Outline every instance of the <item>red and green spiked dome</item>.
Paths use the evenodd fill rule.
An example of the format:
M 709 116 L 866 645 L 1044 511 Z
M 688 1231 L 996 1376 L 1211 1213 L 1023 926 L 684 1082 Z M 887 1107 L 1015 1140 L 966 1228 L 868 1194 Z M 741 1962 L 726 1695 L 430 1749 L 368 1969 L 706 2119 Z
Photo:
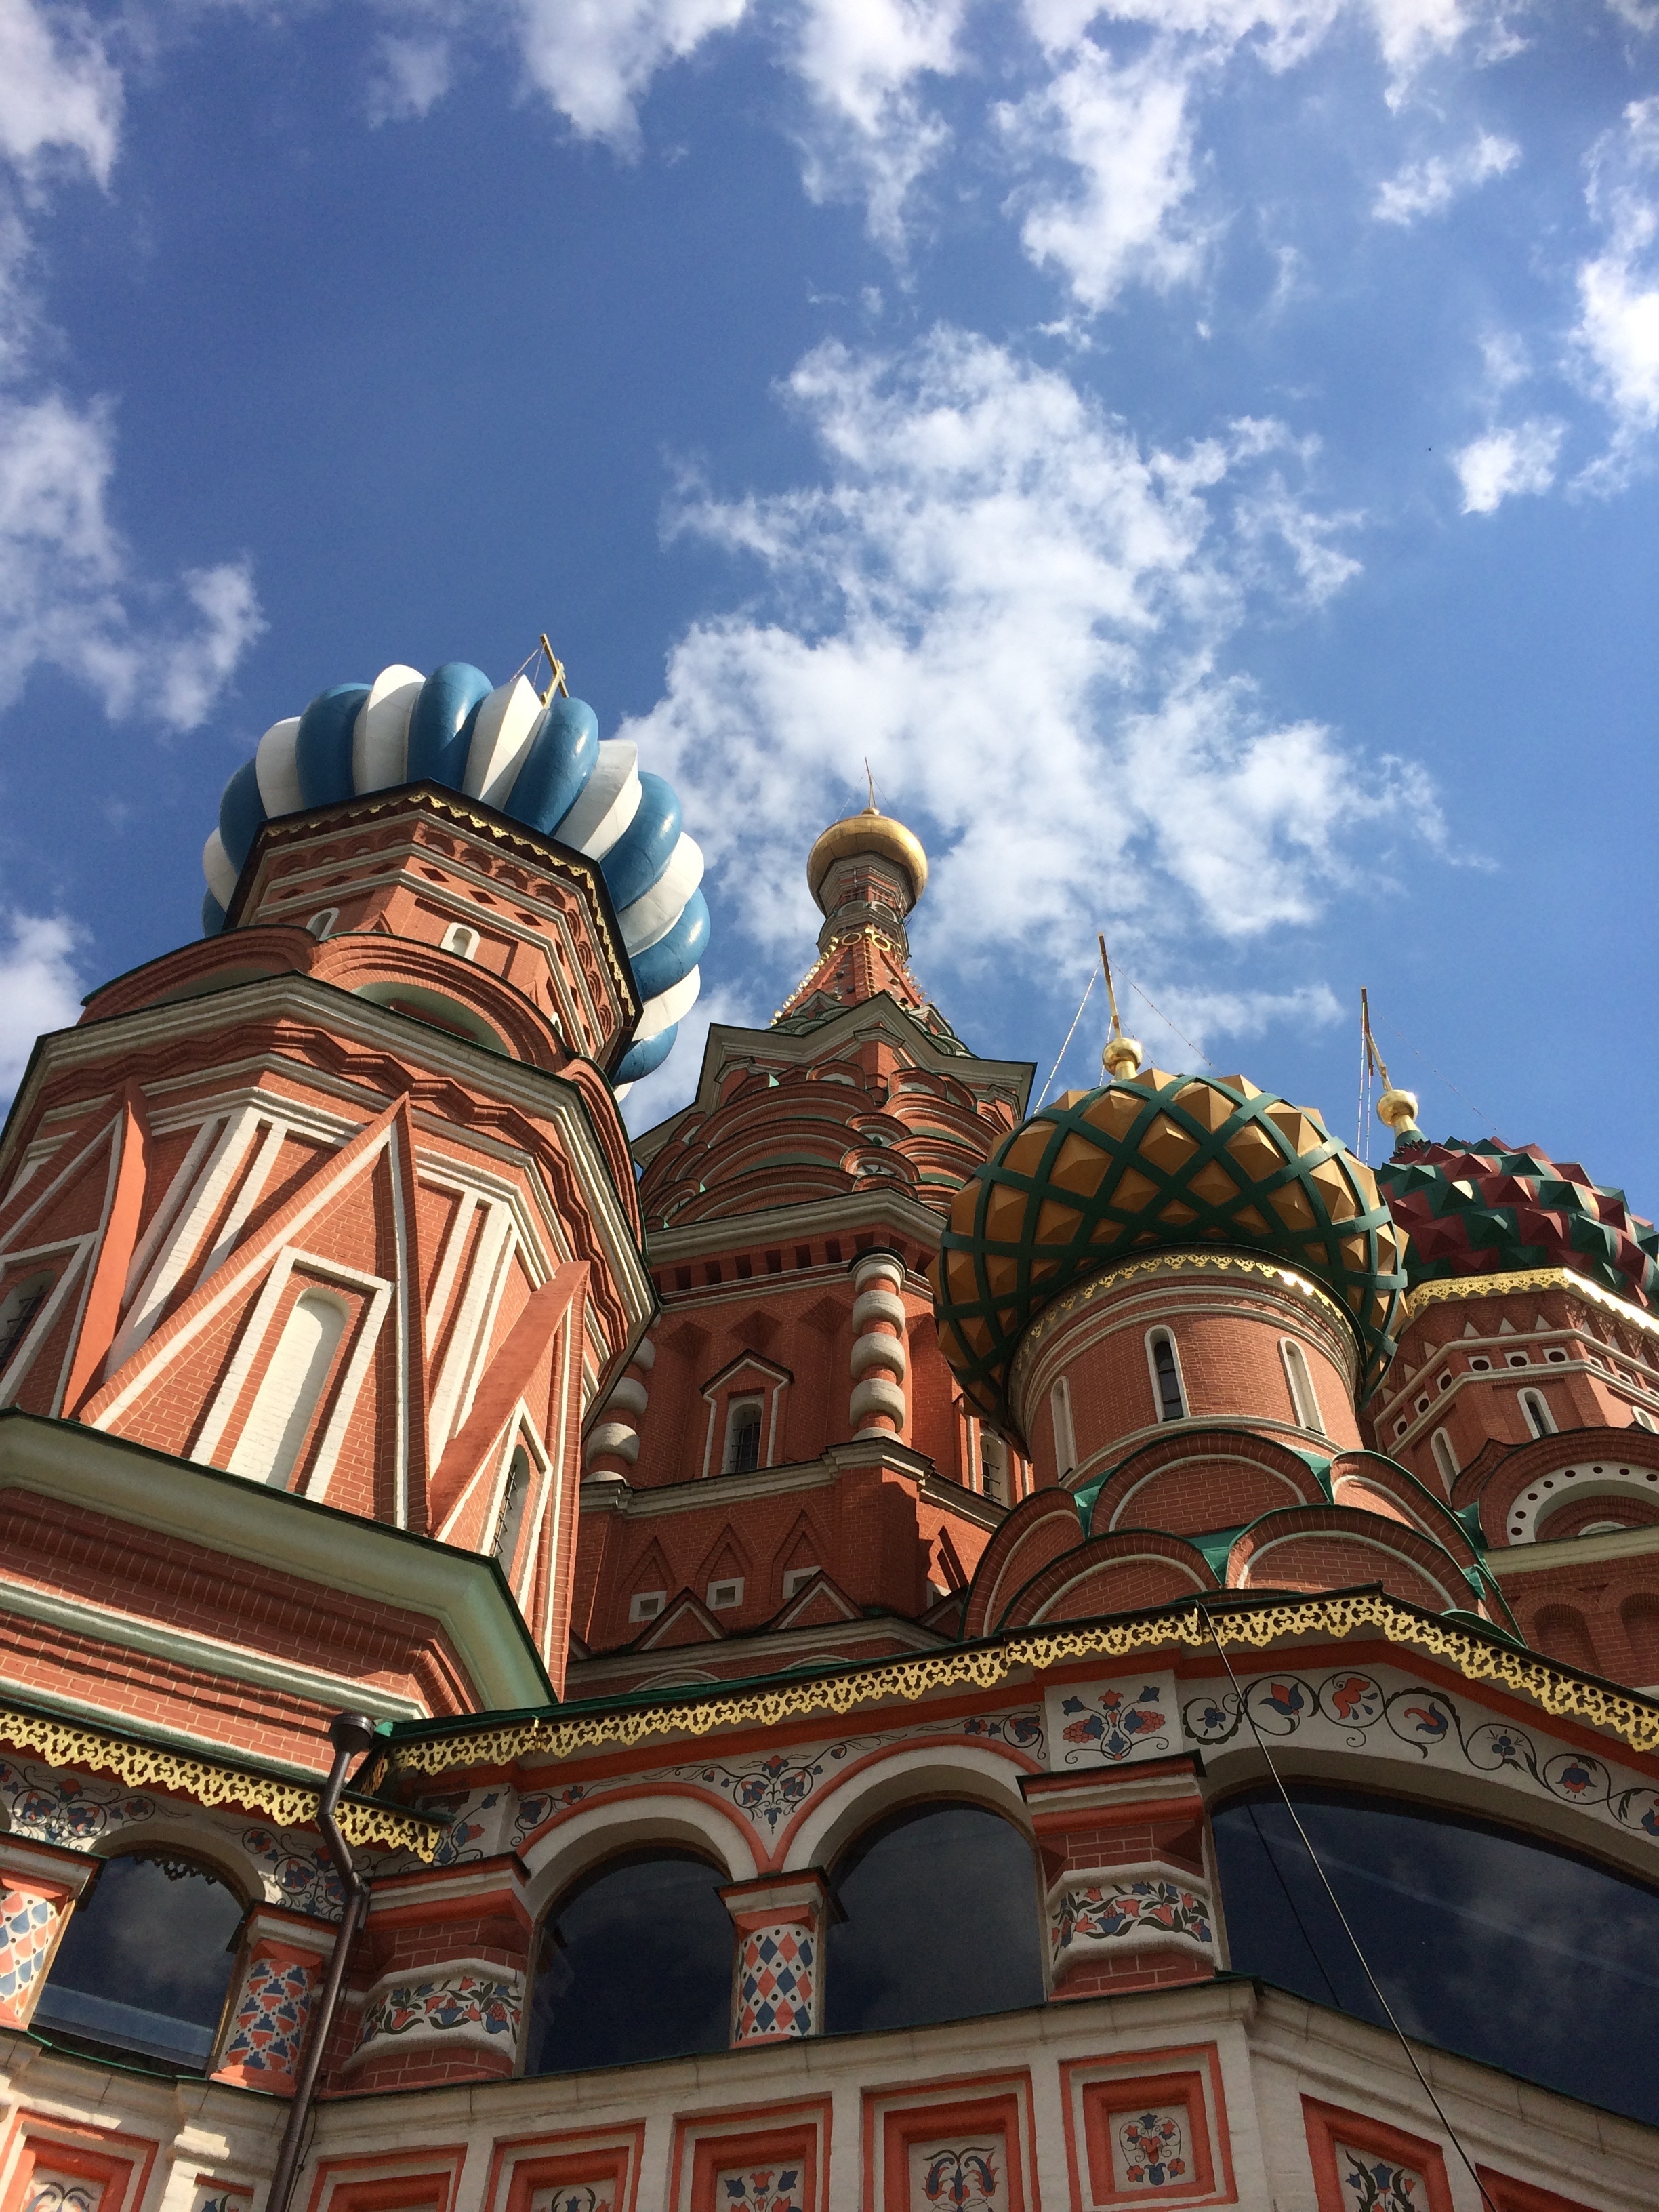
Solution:
M 1049 1304 L 1084 1277 L 1155 1250 L 1217 1244 L 1270 1255 L 1327 1288 L 1349 1316 L 1361 1349 L 1364 1389 L 1372 1386 L 1391 1356 L 1399 1302 L 1407 1286 L 1399 1237 L 1370 1171 L 1326 1131 L 1316 1114 L 1261 1091 L 1242 1076 L 1194 1077 L 1148 1068 L 1091 1091 L 1067 1093 L 1017 1129 L 958 1191 L 933 1274 L 941 1346 L 969 1401 L 994 1420 L 1007 1421 L 1009 1366 L 1024 1330 Z
M 1515 1148 L 1497 1139 L 1428 1143 L 1413 1128 L 1402 1132 L 1402 1142 L 1376 1175 L 1396 1223 L 1408 1236 L 1406 1263 L 1410 1283 L 1550 1267 L 1569 1270 L 1646 1309 L 1659 1310 L 1659 1229 L 1629 1212 L 1622 1190 L 1595 1185 L 1577 1163 L 1553 1163 L 1535 1145 Z

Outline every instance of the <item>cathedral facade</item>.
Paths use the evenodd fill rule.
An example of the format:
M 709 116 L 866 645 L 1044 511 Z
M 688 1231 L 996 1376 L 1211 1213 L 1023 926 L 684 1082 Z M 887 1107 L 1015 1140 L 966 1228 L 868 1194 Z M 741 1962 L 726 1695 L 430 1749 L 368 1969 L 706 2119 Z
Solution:
M 1031 1106 L 1031 1068 L 964 1042 L 912 974 L 906 925 L 928 875 L 918 840 L 872 806 L 828 828 L 805 860 L 823 927 L 805 977 L 764 1030 L 711 1026 L 693 1101 L 629 1146 L 617 1100 L 660 1065 L 696 996 L 710 920 L 675 794 L 575 701 L 454 664 L 323 692 L 230 781 L 207 851 L 204 937 L 96 989 L 76 1026 L 40 1041 L 0 1139 L 0 2212 L 1118 2212 L 1140 2204 L 1323 2212 L 1638 2212 L 1659 2173 L 1659 1236 L 1613 1189 L 1534 1146 L 1424 1135 L 1409 1093 L 1384 1093 L 1392 1154 L 1376 1171 L 1257 1075 L 1160 1071 L 1114 1024 L 1100 1086 Z

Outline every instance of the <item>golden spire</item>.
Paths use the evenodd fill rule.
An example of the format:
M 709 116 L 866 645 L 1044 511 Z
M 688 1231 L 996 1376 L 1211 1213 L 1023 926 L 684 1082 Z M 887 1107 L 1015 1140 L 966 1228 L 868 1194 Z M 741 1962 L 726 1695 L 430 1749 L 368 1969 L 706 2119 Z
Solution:
M 1422 1140 L 1422 1133 L 1415 1122 L 1419 1103 L 1416 1094 L 1392 1085 L 1385 1062 L 1373 1036 L 1369 1017 L 1368 991 L 1361 987 L 1363 1045 L 1370 1067 L 1384 1086 L 1375 1107 L 1379 1118 L 1395 1137 L 1396 1144 Z
M 1103 933 L 1097 933 L 1097 940 L 1110 1010 L 1110 1031 L 1102 1055 L 1103 1066 L 1109 1080 L 1133 1078 L 1141 1064 L 1142 1050 L 1139 1042 L 1123 1033 Z

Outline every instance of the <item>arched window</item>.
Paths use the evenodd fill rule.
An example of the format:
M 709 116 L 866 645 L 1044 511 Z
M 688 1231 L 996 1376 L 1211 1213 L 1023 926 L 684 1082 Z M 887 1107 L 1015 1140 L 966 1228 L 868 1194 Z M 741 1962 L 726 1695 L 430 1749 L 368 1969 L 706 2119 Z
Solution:
M 343 1302 L 327 1291 L 307 1290 L 299 1297 L 289 1314 L 229 1462 L 230 1471 L 272 1486 L 287 1488 L 332 1365 L 347 1317 Z
M 27 1336 L 30 1328 L 50 1291 L 55 1279 L 52 1270 L 36 1272 L 13 1284 L 0 1301 L 0 1373 L 3 1373 Z
M 1173 1337 L 1166 1328 L 1152 1330 L 1146 1340 L 1159 1419 L 1166 1422 L 1187 1417 L 1188 1407 Z
M 1536 1438 L 1555 1433 L 1555 1426 L 1541 1393 L 1534 1389 L 1521 1391 L 1520 1402 L 1522 1413 L 1532 1436 Z
M 469 961 L 474 958 L 479 940 L 477 931 L 457 922 L 447 931 L 441 941 L 442 949 Z
M 1280 1348 L 1294 1418 L 1299 1426 L 1322 1435 L 1326 1431 L 1310 1372 L 1302 1345 L 1289 1338 L 1281 1340 Z
M 493 1553 L 505 1572 L 511 1578 L 526 1504 L 532 1487 L 532 1466 L 527 1450 L 521 1443 L 514 1448 L 510 1461 Z
M 1643 1591 L 1626 1598 L 1620 1610 L 1636 1667 L 1636 1680 L 1642 1685 L 1650 1686 L 1659 1683 L 1659 1597 Z
M 1006 1505 L 1012 1503 L 1012 1481 L 1006 1446 L 1003 1440 L 989 1430 L 982 1430 L 981 1436 L 981 1456 L 983 1494 L 994 1502 Z
M 687 1850 L 653 1846 L 605 1861 L 568 1891 L 544 1919 L 532 1997 L 525 2071 L 535 2075 L 727 2049 L 735 1929 L 719 1893 L 726 1873 Z
M 306 926 L 307 931 L 318 940 L 326 939 L 334 929 L 338 919 L 337 908 L 331 907 L 312 915 Z
M 1446 1430 L 1439 1427 L 1431 1436 L 1431 1448 L 1437 1470 L 1449 1490 L 1459 1472 L 1455 1455 Z
M 33 2017 L 33 2025 L 52 2037 L 137 2054 L 182 2071 L 204 2072 L 215 2043 L 233 1966 L 236 1936 L 245 1911 L 240 1900 L 216 1874 L 187 1856 L 156 1850 L 106 1861 L 71 1917 Z
M 1062 1376 L 1056 1380 L 1051 1389 L 1051 1408 L 1058 1472 L 1062 1477 L 1077 1466 L 1077 1452 L 1068 1379 Z
M 908 1808 L 865 1830 L 834 1868 L 830 1885 L 836 1911 L 828 1930 L 824 1991 L 826 2030 L 834 2033 L 924 2024 L 1042 2003 L 1044 1993 L 1041 1948 L 1041 1905 L 1030 1845 L 1010 1821 L 976 1803 L 936 1802 Z M 938 1927 L 942 1884 L 948 1891 L 950 1918 L 971 1941 L 918 1940 L 923 1929 Z
M 1531 1642 L 1551 1656 L 1588 1671 L 1598 1671 L 1596 1653 L 1583 1614 L 1576 1608 L 1567 1605 L 1547 1605 L 1540 1609 L 1534 1620 Z
M 1291 1782 L 1289 1787 L 1305 1830 L 1389 2003 L 1414 2037 L 1595 2105 L 1659 2123 L 1659 2083 L 1650 2055 L 1659 2041 L 1659 1893 L 1591 1861 L 1534 1838 L 1468 1816 Z M 1310 2000 L 1382 2025 L 1382 2014 L 1278 1792 L 1262 1788 L 1222 1806 L 1213 1819 L 1216 1852 L 1234 1972 L 1260 1978 Z
M 732 1400 L 728 1408 L 726 1445 L 722 1469 L 727 1473 L 751 1471 L 760 1464 L 762 1403 L 758 1397 Z

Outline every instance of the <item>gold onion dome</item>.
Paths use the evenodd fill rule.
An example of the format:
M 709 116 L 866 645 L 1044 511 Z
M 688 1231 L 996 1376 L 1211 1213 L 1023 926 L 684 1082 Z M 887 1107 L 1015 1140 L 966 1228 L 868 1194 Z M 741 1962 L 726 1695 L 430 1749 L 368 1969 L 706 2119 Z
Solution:
M 1006 1392 L 1012 1361 L 1024 1330 L 1048 1304 L 1081 1279 L 1159 1249 L 1222 1245 L 1269 1255 L 1322 1285 L 1347 1313 L 1361 1348 L 1364 1389 L 1370 1390 L 1391 1356 L 1405 1279 L 1402 1243 L 1370 1170 L 1327 1132 L 1316 1114 L 1263 1091 L 1243 1077 L 1194 1077 L 1148 1068 L 1091 1091 L 1067 1093 L 1013 1132 L 957 1194 L 939 1259 L 931 1267 L 941 1346 L 969 1402 L 1000 1425 L 1012 1420 Z
M 928 864 L 924 848 L 913 833 L 902 823 L 879 813 L 872 805 L 855 815 L 832 824 L 819 836 L 811 850 L 806 865 L 810 893 L 818 903 L 820 890 L 833 865 L 839 860 L 865 854 L 878 854 L 897 865 L 909 878 L 913 903 L 920 899 L 927 881 Z

